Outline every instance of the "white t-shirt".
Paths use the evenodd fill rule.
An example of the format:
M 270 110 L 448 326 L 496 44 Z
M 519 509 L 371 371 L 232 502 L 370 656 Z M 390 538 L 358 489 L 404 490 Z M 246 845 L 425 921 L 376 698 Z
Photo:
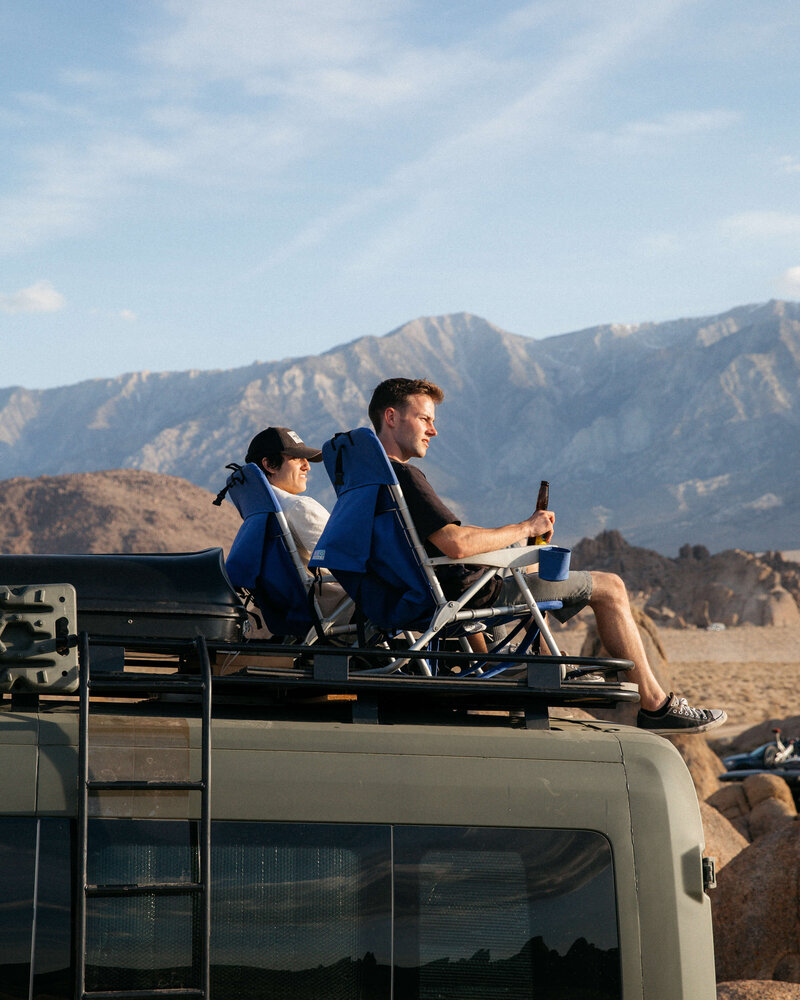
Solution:
M 276 497 L 284 512 L 302 562 L 308 569 L 308 562 L 329 519 L 329 513 L 316 499 L 300 494 L 294 495 L 273 486 Z M 323 568 L 320 573 L 326 578 L 318 595 L 320 609 L 323 615 L 330 615 L 346 597 L 345 592 L 337 582 L 331 578 L 329 571 Z
M 284 512 L 298 550 L 298 554 L 306 567 L 330 516 L 328 511 L 317 501 L 311 497 L 302 494 L 294 495 L 273 486 L 275 494 Z

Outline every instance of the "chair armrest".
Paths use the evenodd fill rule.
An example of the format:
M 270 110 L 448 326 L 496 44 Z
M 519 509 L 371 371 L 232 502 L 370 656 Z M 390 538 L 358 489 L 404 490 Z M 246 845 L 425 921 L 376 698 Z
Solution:
M 473 556 L 452 559 L 445 557 L 434 557 L 429 560 L 430 565 L 472 565 L 501 568 L 512 568 L 524 566 L 530 566 L 538 564 L 540 546 L 518 546 L 477 554 Z

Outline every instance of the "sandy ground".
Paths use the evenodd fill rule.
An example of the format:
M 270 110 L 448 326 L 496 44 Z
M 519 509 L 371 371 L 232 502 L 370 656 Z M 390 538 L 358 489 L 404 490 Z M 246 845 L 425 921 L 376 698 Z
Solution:
M 725 708 L 729 717 L 725 730 L 729 735 L 770 719 L 782 719 L 791 715 L 800 715 L 800 627 L 760 627 L 745 625 L 720 631 L 707 631 L 699 629 L 659 629 L 659 637 L 666 654 L 675 690 L 696 705 Z M 583 639 L 584 628 L 559 632 L 558 640 L 566 652 L 578 654 Z
M 660 637 L 666 652 L 676 688 L 694 703 L 726 708 L 729 718 L 728 727 L 748 727 L 768 719 L 800 714 L 800 628 L 742 626 L 721 632 L 707 632 L 703 630 L 660 630 Z

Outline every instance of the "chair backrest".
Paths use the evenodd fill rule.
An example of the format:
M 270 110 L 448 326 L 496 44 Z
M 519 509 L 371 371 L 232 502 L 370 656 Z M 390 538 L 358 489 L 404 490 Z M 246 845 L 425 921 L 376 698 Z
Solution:
M 363 427 L 337 435 L 323 445 L 323 461 L 337 495 L 336 504 L 309 563 L 310 567 L 325 567 L 332 573 L 370 622 L 384 629 L 408 628 L 422 619 L 429 619 L 437 605 L 437 598 L 421 561 L 419 543 L 407 513 L 398 482 L 387 456 L 375 433 L 369 428 Z
M 310 578 L 300 558 L 283 510 L 264 472 L 253 462 L 233 470 L 226 484 L 227 495 L 237 508 L 243 520 L 226 559 L 226 569 L 233 586 L 250 591 L 269 631 L 278 635 L 301 635 L 315 624 L 308 596 Z

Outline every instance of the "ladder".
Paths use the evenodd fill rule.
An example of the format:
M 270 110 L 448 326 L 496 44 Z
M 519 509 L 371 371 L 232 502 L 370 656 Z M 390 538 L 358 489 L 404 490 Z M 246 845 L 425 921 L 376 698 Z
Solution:
M 209 654 L 203 635 L 186 642 L 186 651 L 199 660 L 200 674 L 149 674 L 101 673 L 95 681 L 90 675 L 90 655 L 88 633 L 82 633 L 79 638 L 80 684 L 77 858 L 76 871 L 75 1000 L 149 1000 L 156 997 L 210 998 L 211 848 L 210 780 L 211 776 L 211 671 Z M 101 897 L 160 896 L 196 893 L 200 898 L 198 935 L 192 919 L 192 955 L 199 942 L 199 985 L 190 987 L 111 990 L 86 990 L 87 911 L 89 899 Z M 91 793 L 105 790 L 126 791 L 194 790 L 201 793 L 198 881 L 185 881 L 102 885 L 89 882 L 88 864 L 89 850 L 89 801 Z M 197 781 L 184 780 L 144 781 L 131 780 L 107 781 L 91 780 L 89 776 L 89 728 L 90 702 L 93 689 L 95 693 L 116 697 L 139 698 L 151 692 L 174 694 L 200 694 L 202 703 L 201 779 Z

